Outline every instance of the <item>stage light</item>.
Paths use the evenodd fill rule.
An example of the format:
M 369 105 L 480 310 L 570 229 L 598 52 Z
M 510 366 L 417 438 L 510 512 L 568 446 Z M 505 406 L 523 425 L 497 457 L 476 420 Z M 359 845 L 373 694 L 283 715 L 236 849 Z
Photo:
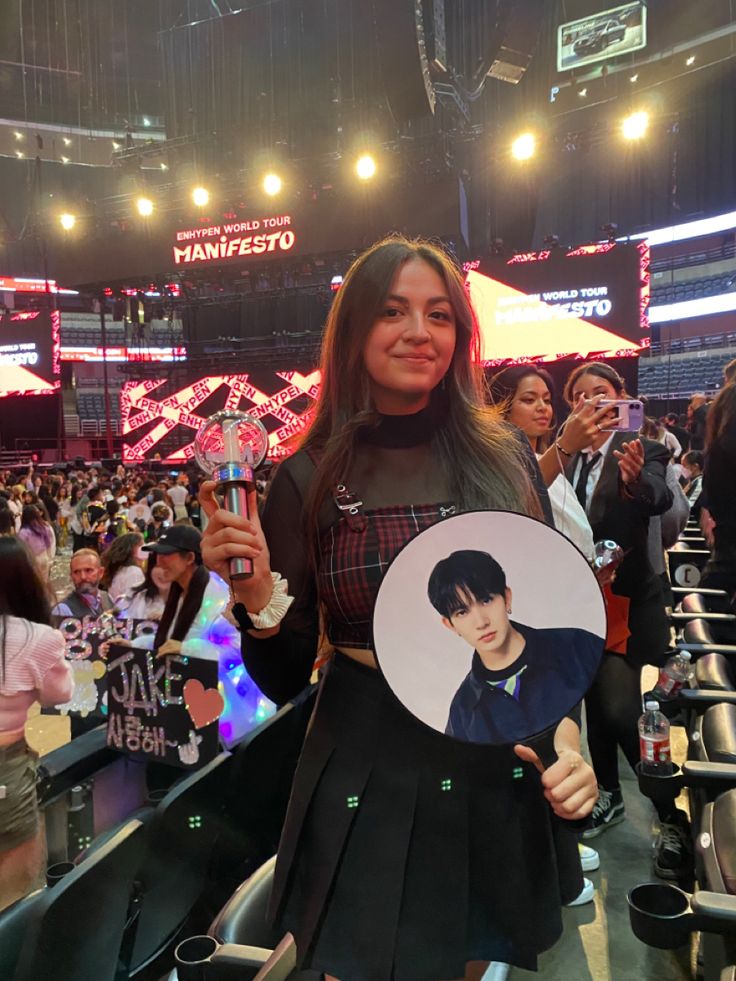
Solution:
M 645 111 L 638 111 L 631 114 L 624 119 L 622 123 L 622 133 L 625 138 L 631 140 L 641 139 L 646 133 L 649 122 L 649 114 Z
M 16 141 L 20 141 L 24 139 L 24 135 L 23 133 L 19 131 L 15 131 L 14 134 Z
M 143 121 L 143 126 L 146 127 L 150 127 L 151 125 L 151 120 L 144 116 Z
M 587 89 L 588 88 L 584 87 L 578 90 L 578 96 L 582 98 L 588 97 L 587 96 Z
M 69 158 L 65 156 L 61 156 L 61 161 L 63 164 L 67 164 L 70 162 L 70 158 Z
M 63 142 L 65 146 L 70 146 L 72 142 L 71 138 L 65 137 L 64 136 L 63 141 Z
M 75 226 L 76 220 L 75 215 L 68 213 L 63 213 L 59 218 L 60 224 L 64 230 L 69 231 Z
M 112 146 L 114 150 L 119 150 L 121 146 L 121 144 L 114 140 L 112 142 Z
M 629 81 L 632 83 L 636 83 L 637 82 L 639 77 L 638 73 L 635 73 L 629 77 Z
M 267 173 L 263 180 L 262 186 L 265 193 L 270 196 L 275 196 L 282 190 L 282 180 L 276 173 Z
M 192 200 L 195 205 L 199 207 L 203 207 L 207 205 L 210 198 L 209 192 L 204 187 L 198 186 L 192 192 Z
M 18 159 L 24 159 L 25 154 L 21 151 L 16 151 L 16 155 Z
M 364 154 L 356 161 L 356 175 L 362 180 L 370 180 L 375 174 L 377 169 L 375 159 L 369 154 Z
M 529 159 L 533 156 L 536 150 L 536 140 L 532 133 L 527 132 L 520 135 L 513 142 L 511 148 L 512 154 L 514 158 L 521 161 Z
M 168 169 L 168 165 L 162 162 L 160 165 L 160 169 L 163 171 L 169 170 Z
M 152 200 L 146 197 L 139 197 L 136 202 L 136 207 L 140 215 L 144 217 L 150 216 L 153 212 L 154 208 Z
M 696 59 L 694 55 L 690 55 L 686 60 L 686 66 L 690 66 L 694 63 Z

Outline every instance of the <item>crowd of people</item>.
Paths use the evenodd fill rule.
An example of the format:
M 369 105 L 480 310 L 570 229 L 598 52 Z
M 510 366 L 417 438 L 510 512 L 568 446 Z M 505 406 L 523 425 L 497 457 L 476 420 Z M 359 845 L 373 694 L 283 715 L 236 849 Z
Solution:
M 643 667 L 664 663 L 670 642 L 663 555 L 693 512 L 713 549 L 703 582 L 736 593 L 736 516 L 731 502 L 736 460 L 736 361 L 728 366 L 723 389 L 712 402 L 694 395 L 686 418 L 647 419 L 640 434 L 614 429 L 609 401 L 629 398 L 623 378 L 606 362 L 576 363 L 561 392 L 570 411 L 562 425 L 554 418 L 555 388 L 549 373 L 534 364 L 513 366 L 494 375 L 489 394 L 479 361 L 477 324 L 459 273 L 445 253 L 431 245 L 394 238 L 371 248 L 354 263 L 334 301 L 324 335 L 321 386 L 312 424 L 300 448 L 269 475 L 268 493 L 247 519 L 221 509 L 213 484 L 194 472 L 161 474 L 119 465 L 114 473 L 96 468 L 0 473 L 0 604 L 3 661 L 0 665 L 0 784 L 33 756 L 22 736 L 30 701 L 53 705 L 70 694 L 60 638 L 50 627 L 50 615 L 83 615 L 112 609 L 160 623 L 153 643 L 164 656 L 192 640 L 204 608 L 227 623 L 256 691 L 281 705 L 307 686 L 326 640 L 332 655 L 321 663 L 321 693 L 298 766 L 278 857 L 270 916 L 296 939 L 300 963 L 336 978 L 407 977 L 461 977 L 470 962 L 514 964 L 529 970 L 562 933 L 561 908 L 585 895 L 584 869 L 598 858 L 587 843 L 626 818 L 617 760 L 619 747 L 632 768 L 637 762 Z M 398 707 L 376 667 L 370 612 L 386 566 L 411 537 L 450 514 L 479 509 L 507 510 L 548 521 L 592 560 L 595 541 L 614 540 L 624 551 L 623 563 L 603 585 L 610 615 L 605 653 L 584 703 L 588 754 L 581 745 L 580 711 L 569 713 L 554 730 L 556 761 L 545 768 L 532 748 L 465 745 L 427 729 Z M 8 803 L 0 799 L 0 878 L 19 847 L 39 849 L 38 815 L 29 799 L 28 767 L 8 829 Z M 660 805 L 655 872 L 676 879 L 689 847 L 684 814 Z M 69 562 L 70 589 L 52 598 L 47 585 L 57 547 Z M 253 560 L 253 578 L 229 582 L 228 563 L 234 556 Z M 18 593 L 20 573 L 34 588 Z M 508 780 L 514 766 L 525 779 Z

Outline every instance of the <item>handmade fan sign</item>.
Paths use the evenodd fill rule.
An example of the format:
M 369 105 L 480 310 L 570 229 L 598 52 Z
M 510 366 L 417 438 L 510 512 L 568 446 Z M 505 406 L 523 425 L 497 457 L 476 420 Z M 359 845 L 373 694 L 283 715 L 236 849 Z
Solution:
M 378 665 L 395 695 L 414 716 L 435 730 L 457 740 L 496 745 L 527 743 L 544 734 L 548 737 L 567 714 L 574 713 L 594 678 L 604 648 L 606 616 L 603 594 L 586 559 L 568 539 L 539 520 L 503 511 L 477 511 L 450 517 L 422 532 L 404 547 L 390 565 L 381 584 L 374 611 L 374 638 Z M 540 758 L 554 759 L 550 738 L 541 740 Z
M 218 751 L 218 720 L 225 707 L 224 700 L 218 689 L 218 665 L 216 661 L 180 655 L 157 658 L 155 652 L 114 643 L 110 648 L 106 675 L 109 713 L 107 735 L 107 745 L 135 758 L 152 759 L 185 768 L 200 766 L 214 758 Z

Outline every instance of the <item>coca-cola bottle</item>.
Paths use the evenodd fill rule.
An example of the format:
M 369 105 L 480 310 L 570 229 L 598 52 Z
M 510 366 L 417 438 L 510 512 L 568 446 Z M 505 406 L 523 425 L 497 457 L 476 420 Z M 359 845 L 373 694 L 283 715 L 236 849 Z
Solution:
M 691 664 L 691 654 L 687 651 L 679 651 L 670 657 L 660 671 L 659 677 L 652 693 L 658 700 L 665 700 L 673 698 L 682 687 L 687 683 L 692 669 Z
M 638 723 L 640 746 L 640 769 L 643 774 L 658 776 L 670 776 L 674 771 L 671 757 L 670 744 L 670 725 L 668 720 L 659 710 L 659 703 L 654 700 L 645 702 L 645 710 Z

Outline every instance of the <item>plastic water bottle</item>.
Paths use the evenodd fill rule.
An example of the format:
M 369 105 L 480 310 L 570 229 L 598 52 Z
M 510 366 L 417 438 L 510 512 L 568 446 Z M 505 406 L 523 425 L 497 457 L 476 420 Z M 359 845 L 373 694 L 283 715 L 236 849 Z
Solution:
M 670 725 L 668 720 L 659 710 L 659 705 L 657 701 L 652 700 L 645 703 L 645 710 L 638 723 L 640 744 L 640 768 L 642 773 L 657 776 L 670 776 L 674 771 L 671 757 L 670 744 Z
M 676 653 L 668 659 L 660 672 L 658 680 L 652 692 L 655 697 L 661 700 L 666 700 L 674 697 L 681 688 L 687 683 L 692 669 L 690 652 L 682 651 Z

